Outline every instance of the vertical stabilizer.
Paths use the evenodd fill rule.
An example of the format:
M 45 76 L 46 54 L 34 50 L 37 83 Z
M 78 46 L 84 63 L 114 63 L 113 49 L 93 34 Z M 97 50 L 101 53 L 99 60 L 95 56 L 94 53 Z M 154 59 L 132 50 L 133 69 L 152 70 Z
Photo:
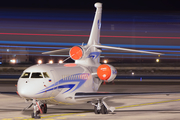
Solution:
M 88 43 L 88 45 L 95 45 L 99 44 L 100 33 L 101 25 L 101 21 L 102 7 L 102 3 L 95 3 L 96 10 L 94 19 L 90 35 Z

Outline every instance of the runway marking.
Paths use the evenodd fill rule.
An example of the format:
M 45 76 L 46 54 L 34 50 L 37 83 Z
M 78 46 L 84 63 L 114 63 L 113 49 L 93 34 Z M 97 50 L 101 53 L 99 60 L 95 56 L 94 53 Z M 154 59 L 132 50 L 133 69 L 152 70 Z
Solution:
M 45 119 L 48 118 L 59 117 L 58 119 L 67 119 L 64 117 L 61 118 L 61 117 L 58 116 L 65 116 L 77 114 L 90 112 L 88 111 L 85 112 L 73 113 L 62 114 L 56 115 L 42 116 L 41 115 L 41 119 L 51 120 L 55 120 L 53 119 Z M 20 119 L 23 120 L 34 120 L 34 118 L 28 118 L 26 119 Z M 11 118 L 10 120 L 12 120 Z M 7 119 L 6 118 L 6 120 L 7 120 Z
M 176 99 L 174 100 L 170 100 L 164 101 L 154 102 L 141 104 L 131 105 L 127 106 L 115 107 L 117 109 L 127 108 L 132 107 L 142 106 L 149 105 L 157 104 L 162 103 L 166 103 L 171 102 L 180 101 L 180 99 Z
M 58 119 L 66 119 L 66 117 L 57 117 L 59 118 L 55 118 Z
M 5 119 L 0 119 L 3 120 L 13 120 L 13 118 L 3 118 Z
M 180 99 L 177 99 L 173 100 L 161 101 L 157 102 L 145 103 L 141 104 L 131 105 L 127 106 L 115 107 L 117 109 L 127 108 L 132 107 L 143 106 L 147 105 L 151 105 L 163 103 L 173 102 L 180 101 Z M 49 120 L 62 119 L 66 119 L 66 117 L 60 117 L 58 116 L 65 116 L 78 114 L 83 113 L 92 112 L 90 111 L 86 111 L 86 112 L 72 113 L 62 114 L 56 115 L 42 116 L 41 119 Z M 20 119 L 21 118 L 21 120 L 34 120 L 34 118 L 30 118 L 22 119 L 24 117 L 15 117 L 13 118 L 5 118 L 0 120 L 15 120 L 19 118 Z M 87 116 L 85 115 L 75 115 L 78 116 Z M 59 117 L 58 118 L 52 119 L 50 119 L 54 117 Z
M 87 116 L 85 115 L 75 115 L 78 116 Z

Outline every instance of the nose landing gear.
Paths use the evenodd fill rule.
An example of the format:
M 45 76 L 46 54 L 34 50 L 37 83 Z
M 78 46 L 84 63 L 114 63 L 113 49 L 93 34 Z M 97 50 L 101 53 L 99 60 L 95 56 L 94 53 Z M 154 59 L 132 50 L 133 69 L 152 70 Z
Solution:
M 42 111 L 41 110 L 39 106 L 39 104 L 37 100 L 33 99 L 33 112 L 31 116 L 33 118 L 38 119 L 42 118 L 38 115 L 38 110 Z M 38 107 L 39 107 L 39 108 L 38 109 Z
M 40 102 L 34 99 L 33 100 L 33 105 L 34 109 L 33 107 L 33 112 L 31 116 L 32 118 L 39 119 L 41 118 L 39 114 L 41 113 L 41 114 L 45 113 L 43 114 L 47 113 L 47 104 L 40 104 Z

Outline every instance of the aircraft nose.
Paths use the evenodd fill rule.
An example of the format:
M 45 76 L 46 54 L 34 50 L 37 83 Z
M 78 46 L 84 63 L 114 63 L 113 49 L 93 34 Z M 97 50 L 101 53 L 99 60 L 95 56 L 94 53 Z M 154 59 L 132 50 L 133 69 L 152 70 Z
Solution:
M 23 98 L 36 98 L 41 96 L 36 94 L 37 93 L 36 86 L 33 84 L 25 80 L 18 80 L 17 90 L 19 95 Z
M 19 88 L 17 90 L 19 95 L 23 98 L 31 98 L 31 94 L 30 96 L 31 93 L 29 89 L 28 91 L 28 88 L 23 85 L 18 85 L 17 87 Z

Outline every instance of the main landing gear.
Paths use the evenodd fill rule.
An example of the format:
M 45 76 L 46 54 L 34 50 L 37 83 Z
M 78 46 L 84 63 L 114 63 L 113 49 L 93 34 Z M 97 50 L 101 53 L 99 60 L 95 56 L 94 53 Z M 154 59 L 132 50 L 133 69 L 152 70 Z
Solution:
M 34 99 L 33 100 L 33 105 L 34 109 L 33 107 L 33 113 L 31 115 L 32 118 L 39 119 L 41 118 L 39 114 L 41 114 L 39 113 L 43 114 L 47 113 L 47 104 L 43 104 L 38 101 Z
M 114 112 L 115 108 L 113 107 L 109 107 L 104 101 L 104 99 L 107 99 L 105 98 L 101 99 L 98 99 L 96 103 L 92 103 L 92 102 L 90 103 L 94 106 L 94 110 L 95 114 L 101 114 L 99 113 L 104 114 L 108 114 L 108 110 L 111 110 L 109 111 Z

